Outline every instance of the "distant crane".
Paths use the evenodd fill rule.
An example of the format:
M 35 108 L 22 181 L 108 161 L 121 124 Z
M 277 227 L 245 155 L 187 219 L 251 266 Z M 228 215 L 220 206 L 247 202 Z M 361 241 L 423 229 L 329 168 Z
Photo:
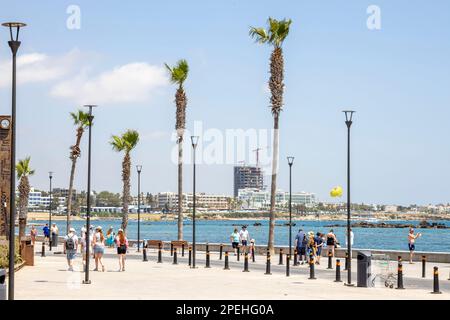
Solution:
M 256 149 L 252 151 L 255 152 L 256 152 L 256 167 L 259 167 L 259 151 L 266 150 L 264 149 L 269 149 L 269 147 L 267 146 L 264 148 L 257 147 L 259 148 Z

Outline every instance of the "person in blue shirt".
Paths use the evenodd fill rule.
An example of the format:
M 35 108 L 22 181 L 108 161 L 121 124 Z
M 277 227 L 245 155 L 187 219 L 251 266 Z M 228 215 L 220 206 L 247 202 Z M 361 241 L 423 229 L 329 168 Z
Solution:
M 48 224 L 45 224 L 44 229 L 43 227 L 44 238 L 44 242 L 48 239 L 50 242 L 50 230 Z
M 297 249 L 297 253 L 299 256 L 299 261 L 301 264 L 302 265 L 307 261 L 306 254 L 306 247 L 307 241 L 306 236 L 302 229 L 300 229 L 295 239 L 295 244 Z M 305 260 L 303 260 L 303 257 L 305 257 Z

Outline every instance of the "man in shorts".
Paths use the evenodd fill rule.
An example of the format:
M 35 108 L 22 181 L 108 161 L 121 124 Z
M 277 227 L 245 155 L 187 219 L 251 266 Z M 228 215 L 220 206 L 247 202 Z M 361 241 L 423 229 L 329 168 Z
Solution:
M 410 228 L 408 236 L 408 245 L 410 253 L 410 256 L 409 263 L 412 264 L 414 263 L 412 261 L 413 259 L 415 248 L 415 240 L 421 236 L 421 233 L 414 234 L 414 229 L 412 228 Z
M 306 236 L 302 229 L 299 229 L 299 231 L 295 239 L 295 244 L 297 248 L 297 253 L 299 256 L 301 266 L 302 265 L 307 261 L 306 254 L 306 247 L 307 241 Z M 303 257 L 305 257 L 305 260 L 303 260 Z
M 78 238 L 77 236 L 74 228 L 70 228 L 68 235 L 64 237 L 64 254 L 66 254 L 68 266 L 69 266 L 68 271 L 73 271 L 73 260 L 75 259 L 78 246 Z
M 243 252 L 247 252 L 247 248 L 249 239 L 249 233 L 245 225 L 244 225 L 239 233 L 241 243 L 243 248 Z

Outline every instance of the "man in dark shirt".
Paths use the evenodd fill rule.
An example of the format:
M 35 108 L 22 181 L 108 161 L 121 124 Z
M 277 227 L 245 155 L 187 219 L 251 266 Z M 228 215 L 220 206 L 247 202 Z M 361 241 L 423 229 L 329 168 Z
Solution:
M 302 229 L 301 228 L 296 236 L 295 241 L 295 242 L 297 249 L 297 254 L 298 254 L 300 259 L 300 263 L 303 265 L 307 260 L 306 259 L 306 236 Z M 305 261 L 304 262 L 303 257 L 305 257 Z
M 48 240 L 46 239 L 50 240 L 50 230 L 48 226 L 48 224 L 45 224 L 44 228 L 43 229 L 44 237 L 44 241 Z

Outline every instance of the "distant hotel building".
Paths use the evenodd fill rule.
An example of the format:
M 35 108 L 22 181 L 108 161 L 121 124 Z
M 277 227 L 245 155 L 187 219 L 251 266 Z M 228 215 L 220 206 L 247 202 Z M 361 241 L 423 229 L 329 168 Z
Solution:
M 196 207 L 201 208 L 215 210 L 228 210 L 231 202 L 231 197 L 224 195 L 219 195 L 200 193 L 196 193 Z M 161 209 L 168 208 L 175 211 L 178 206 L 178 194 L 174 192 L 161 192 L 156 195 L 157 207 Z M 193 193 L 183 193 L 183 197 L 182 204 L 183 210 L 187 210 L 191 208 L 193 204 Z
M 263 190 L 264 188 L 263 172 L 261 168 L 257 166 L 247 166 L 234 166 L 234 197 L 238 197 L 240 189 L 250 189 L 248 188 L 259 190 Z
M 270 207 L 270 192 L 261 190 L 248 188 L 249 189 L 240 189 L 238 193 L 238 198 L 242 203 L 243 208 L 252 209 L 266 209 Z M 316 197 L 314 193 L 300 192 L 293 192 L 292 195 L 292 205 L 300 205 L 311 206 L 316 203 Z M 289 204 L 289 192 L 285 192 L 278 190 L 275 197 L 275 206 L 279 208 L 287 207 Z

